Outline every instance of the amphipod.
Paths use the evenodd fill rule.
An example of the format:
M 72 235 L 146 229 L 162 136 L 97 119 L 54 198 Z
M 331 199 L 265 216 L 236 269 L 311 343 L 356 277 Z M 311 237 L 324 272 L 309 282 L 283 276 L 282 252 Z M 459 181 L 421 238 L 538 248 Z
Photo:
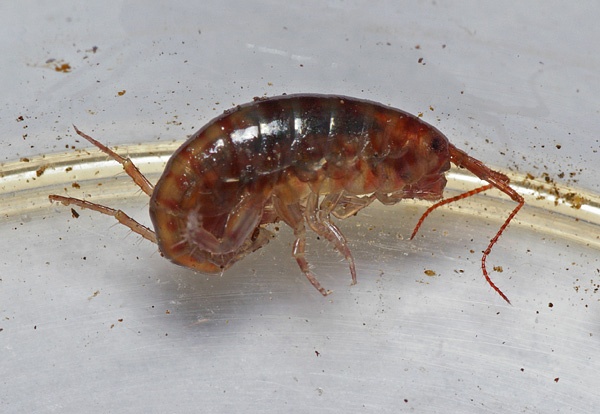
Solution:
M 348 261 L 353 285 L 357 281 L 354 260 L 343 233 L 330 217 L 345 218 L 355 214 L 376 200 L 386 204 L 394 204 L 406 198 L 440 201 L 446 182 L 445 173 L 452 163 L 468 170 L 488 184 L 463 194 L 436 203 L 425 212 L 417 224 L 411 238 L 415 235 L 426 216 L 437 207 L 495 187 L 509 196 L 517 205 L 491 240 L 481 257 L 481 268 L 486 281 L 503 299 L 510 303 L 507 297 L 491 280 L 486 267 L 486 259 L 495 243 L 525 202 L 510 185 L 508 177 L 491 169 L 451 144 L 440 131 L 409 113 L 374 102 L 343 96 L 301 94 L 259 99 L 224 112 L 191 136 L 171 157 L 162 176 L 154 187 L 128 158 L 124 158 L 75 127 L 76 132 L 122 165 L 125 171 L 150 198 L 150 215 L 154 230 L 142 225 L 121 211 L 84 200 L 50 194 L 50 200 L 89 209 L 112 216 L 136 233 L 157 244 L 161 253 L 174 263 L 206 273 L 220 272 L 267 243 L 272 236 L 265 226 L 281 221 L 291 227 L 295 236 L 292 253 L 300 268 L 312 285 L 324 295 L 329 295 L 309 268 L 305 253 L 307 227 L 331 243 Z

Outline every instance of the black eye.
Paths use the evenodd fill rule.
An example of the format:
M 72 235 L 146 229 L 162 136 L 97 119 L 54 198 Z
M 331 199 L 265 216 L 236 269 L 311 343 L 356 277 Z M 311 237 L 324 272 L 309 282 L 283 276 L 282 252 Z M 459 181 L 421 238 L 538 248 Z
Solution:
M 433 152 L 438 153 L 443 152 L 446 147 L 446 142 L 442 137 L 438 136 L 434 136 L 431 141 L 430 143 L 430 147 Z

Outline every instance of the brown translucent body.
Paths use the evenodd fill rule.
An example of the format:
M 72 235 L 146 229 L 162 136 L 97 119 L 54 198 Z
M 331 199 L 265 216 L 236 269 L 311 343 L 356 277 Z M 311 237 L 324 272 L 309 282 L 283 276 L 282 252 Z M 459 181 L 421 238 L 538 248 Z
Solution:
M 509 186 L 509 179 L 453 146 L 441 132 L 411 114 L 373 102 L 340 96 L 316 95 L 290 95 L 257 100 L 234 108 L 214 119 L 196 133 L 174 153 L 155 187 L 150 184 L 129 159 L 123 158 L 82 132 L 77 132 L 123 165 L 124 169 L 151 198 L 149 211 L 155 232 L 138 223 L 120 211 L 78 199 L 53 195 L 51 199 L 112 215 L 136 232 L 157 244 L 162 254 L 175 263 L 207 273 L 220 272 L 267 243 L 272 236 L 265 226 L 282 220 L 293 229 L 296 238 L 292 252 L 302 270 L 313 285 L 324 295 L 328 294 L 311 271 L 305 256 L 306 226 L 327 240 L 348 260 L 353 284 L 357 282 L 354 261 L 344 236 L 330 217 L 344 218 L 357 213 L 376 199 L 385 204 L 394 204 L 406 198 L 440 200 L 446 183 L 445 174 L 451 162 L 470 171 L 489 184 L 453 198 L 441 201 L 427 210 L 415 228 L 414 235 L 427 215 L 438 206 L 496 187 L 518 203 L 492 240 L 482 255 L 482 270 L 487 281 L 504 299 L 509 300 L 488 276 L 485 261 L 495 242 L 524 203 L 523 198 Z

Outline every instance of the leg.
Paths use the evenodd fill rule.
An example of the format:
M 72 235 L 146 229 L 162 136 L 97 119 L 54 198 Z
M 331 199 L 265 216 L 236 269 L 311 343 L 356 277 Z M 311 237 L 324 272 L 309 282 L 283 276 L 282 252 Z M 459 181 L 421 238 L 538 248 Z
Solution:
M 55 195 L 50 195 L 49 200 L 60 202 L 66 206 L 71 205 L 75 205 L 85 209 L 89 209 L 107 215 L 115 217 L 119 222 L 138 234 L 150 241 L 156 244 L 157 240 L 154 232 L 133 219 L 120 210 L 116 210 L 102 205 L 74 198 Z
M 349 196 L 343 193 L 339 197 L 334 206 L 331 212 L 334 216 L 340 219 L 344 219 L 354 215 L 364 208 L 371 204 L 376 198 L 374 193 L 373 195 L 360 197 L 356 196 Z
M 385 205 L 394 205 L 403 200 L 407 198 L 402 191 L 397 192 L 389 194 L 387 193 L 378 193 L 380 192 L 375 193 L 375 196 L 378 201 Z
M 244 247 L 260 224 L 263 214 L 263 207 L 262 196 L 243 195 L 240 200 L 229 212 L 211 217 L 205 217 L 195 213 L 188 214 L 184 238 L 190 245 L 195 246 L 202 250 L 219 255 L 226 255 L 230 253 L 242 252 Z
M 124 158 L 80 130 L 75 126 L 73 126 L 77 134 L 85 139 L 94 145 L 113 159 L 121 164 L 126 172 L 133 180 L 147 195 L 151 196 L 153 191 L 153 186 L 139 170 L 129 158 Z
M 207 262 L 218 266 L 222 272 L 232 266 L 233 264 L 242 259 L 251 253 L 261 248 L 269 242 L 274 237 L 273 233 L 266 229 L 261 227 L 257 227 L 249 238 L 248 237 L 239 249 L 235 251 L 223 254 L 213 253 L 209 251 L 200 249 L 198 246 L 194 246 L 188 253 L 197 262 Z M 185 240 L 180 243 L 185 243 Z
M 352 281 L 352 285 L 357 283 L 356 273 L 354 259 L 344 236 L 338 227 L 330 221 L 330 214 L 338 205 L 339 200 L 343 198 L 342 194 L 330 194 L 325 197 L 318 207 L 318 195 L 311 193 L 308 197 L 307 204 L 304 215 L 311 229 L 334 245 L 335 249 L 343 255 L 349 264 Z
M 324 296 L 330 295 L 331 291 L 324 289 L 309 268 L 309 264 L 305 257 L 306 237 L 306 230 L 304 224 L 304 220 L 301 206 L 297 203 L 290 205 L 286 205 L 273 195 L 273 205 L 279 217 L 293 229 L 296 239 L 294 243 L 292 252 L 301 270 L 313 286 Z

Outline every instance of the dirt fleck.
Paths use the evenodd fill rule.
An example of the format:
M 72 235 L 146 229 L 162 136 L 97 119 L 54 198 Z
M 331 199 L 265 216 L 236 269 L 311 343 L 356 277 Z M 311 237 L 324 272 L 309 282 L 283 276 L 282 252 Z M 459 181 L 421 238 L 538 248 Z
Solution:
M 42 166 L 36 170 L 36 176 L 39 177 L 43 175 L 45 171 L 48 167 L 48 165 L 44 165 Z

